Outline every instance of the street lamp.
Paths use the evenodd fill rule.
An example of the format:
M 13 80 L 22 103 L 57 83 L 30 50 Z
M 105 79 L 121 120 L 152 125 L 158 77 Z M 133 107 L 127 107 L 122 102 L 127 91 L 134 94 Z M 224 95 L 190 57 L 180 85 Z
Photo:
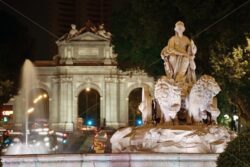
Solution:
M 33 112 L 34 110 L 33 106 L 32 108 L 28 109 L 27 112 L 29 114 Z

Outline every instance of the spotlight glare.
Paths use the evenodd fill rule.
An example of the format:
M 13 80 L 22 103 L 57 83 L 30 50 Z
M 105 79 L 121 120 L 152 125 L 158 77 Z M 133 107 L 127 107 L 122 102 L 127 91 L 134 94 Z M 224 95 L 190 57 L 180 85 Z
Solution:
M 27 112 L 28 113 L 32 113 L 34 110 L 33 106 L 32 108 L 28 109 Z
M 87 123 L 88 126 L 90 126 L 94 123 L 90 120 L 88 120 Z
M 137 120 L 137 125 L 142 125 L 142 120 L 138 119 L 140 120 Z

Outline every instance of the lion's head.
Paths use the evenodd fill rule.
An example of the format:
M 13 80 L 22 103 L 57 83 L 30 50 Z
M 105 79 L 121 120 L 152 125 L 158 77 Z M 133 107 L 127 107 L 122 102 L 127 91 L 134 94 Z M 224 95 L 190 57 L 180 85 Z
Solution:
M 157 82 L 155 86 L 155 89 L 154 94 L 160 106 L 161 110 L 164 114 L 164 115 L 166 114 L 172 118 L 174 118 L 176 114 L 180 109 L 181 105 L 181 92 L 180 88 L 176 85 L 173 83 L 175 82 L 170 79 L 165 78 L 167 77 L 161 77 Z
M 192 88 L 190 93 L 192 94 L 193 93 L 199 93 L 197 94 L 202 95 L 209 96 L 211 98 L 217 95 L 221 90 L 220 86 L 218 84 L 212 76 L 206 75 L 202 75 L 204 76 L 201 76 L 199 80 L 193 85 L 193 88 Z

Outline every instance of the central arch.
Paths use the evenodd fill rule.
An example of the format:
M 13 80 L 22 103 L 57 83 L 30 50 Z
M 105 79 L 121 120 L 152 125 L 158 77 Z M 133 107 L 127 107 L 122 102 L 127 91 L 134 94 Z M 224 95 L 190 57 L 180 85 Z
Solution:
M 79 93 L 78 98 L 78 117 L 82 118 L 83 120 L 83 124 L 87 125 L 91 125 L 99 127 L 100 125 L 100 96 L 99 92 L 95 89 L 91 88 L 86 88 Z

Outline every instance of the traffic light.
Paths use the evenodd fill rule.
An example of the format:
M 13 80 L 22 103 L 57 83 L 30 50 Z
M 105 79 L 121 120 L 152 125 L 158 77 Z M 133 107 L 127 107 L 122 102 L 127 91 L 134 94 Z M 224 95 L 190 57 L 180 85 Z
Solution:
M 68 140 L 67 137 L 68 139 L 68 135 L 69 134 L 65 133 L 63 135 L 63 141 L 62 142 L 63 144 L 67 144 Z
M 3 117 L 3 122 L 6 123 L 9 121 L 8 117 L 6 116 Z
M 87 123 L 88 126 L 92 126 L 93 125 L 93 121 L 92 120 L 88 120 Z
M 142 115 L 141 114 L 137 114 L 135 118 L 135 125 L 138 126 L 142 125 L 143 123 L 142 119 Z
M 138 126 L 142 125 L 142 120 L 141 119 L 137 119 L 136 122 L 137 127 Z

